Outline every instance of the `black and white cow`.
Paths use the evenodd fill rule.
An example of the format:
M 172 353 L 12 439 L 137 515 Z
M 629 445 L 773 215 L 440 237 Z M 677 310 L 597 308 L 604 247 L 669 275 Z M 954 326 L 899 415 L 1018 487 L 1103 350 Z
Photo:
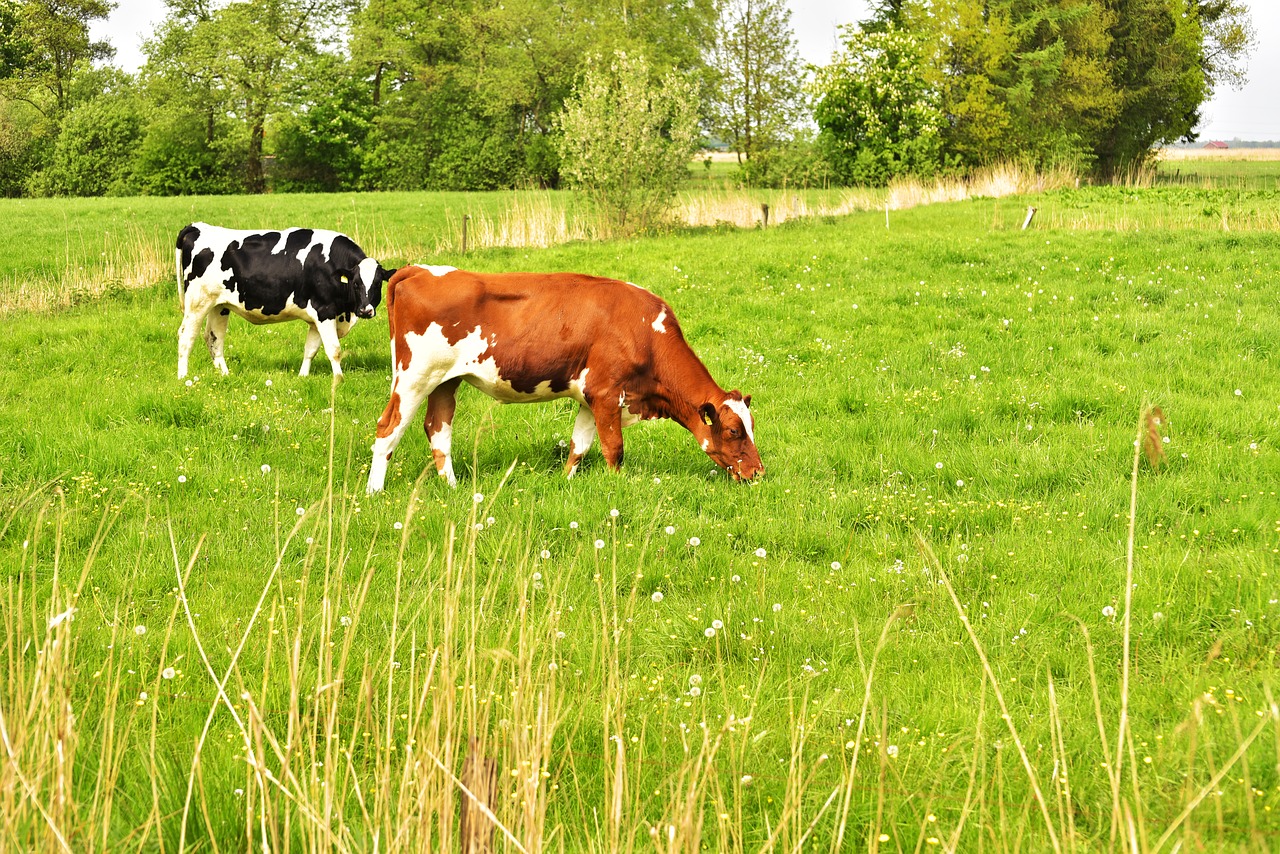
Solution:
M 293 228 L 275 231 L 234 230 L 196 222 L 181 229 L 175 246 L 179 293 L 184 315 L 178 336 L 178 379 L 187 376 L 189 355 L 204 319 L 205 342 L 215 365 L 225 376 L 228 372 L 224 354 L 225 338 L 231 311 L 255 324 L 302 320 L 309 324 L 300 375 L 307 376 L 315 353 L 323 343 L 335 376 L 341 376 L 340 341 L 359 318 L 372 318 L 381 299 L 382 283 L 393 274 L 368 256 L 348 236 L 328 230 Z

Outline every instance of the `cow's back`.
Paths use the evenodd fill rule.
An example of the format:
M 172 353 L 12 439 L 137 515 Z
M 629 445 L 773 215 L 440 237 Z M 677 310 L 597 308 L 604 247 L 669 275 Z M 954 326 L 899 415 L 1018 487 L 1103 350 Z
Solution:
M 439 275 L 424 268 L 402 268 L 391 280 L 388 291 L 392 344 L 398 370 L 408 367 L 421 338 L 431 337 L 440 347 L 483 346 L 483 359 L 492 359 L 503 380 L 519 392 L 532 394 L 539 386 L 560 394 L 589 367 L 595 375 L 607 374 L 618 379 L 652 364 L 650 323 L 669 310 L 661 299 L 641 288 L 617 280 L 567 273 L 538 274 L 520 273 L 482 274 L 456 270 Z M 474 339 L 475 345 L 461 345 L 464 339 Z
M 628 339 L 644 339 L 642 318 L 649 315 L 650 322 L 665 310 L 669 318 L 670 311 L 659 297 L 643 289 L 617 280 L 570 273 L 478 273 L 456 270 L 439 275 L 420 267 L 404 267 L 391 278 L 387 295 L 393 338 L 412 332 L 422 334 L 432 323 L 439 325 L 446 338 L 453 342 L 478 328 L 500 348 L 544 350 L 550 357 L 589 348 L 593 342 L 608 341 L 611 347 L 628 347 Z

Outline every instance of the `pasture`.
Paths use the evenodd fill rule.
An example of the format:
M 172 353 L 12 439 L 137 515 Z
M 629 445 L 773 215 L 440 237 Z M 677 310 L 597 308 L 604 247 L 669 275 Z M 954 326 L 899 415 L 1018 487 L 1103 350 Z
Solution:
M 1087 188 L 911 208 L 797 219 L 767 230 L 709 226 L 642 240 L 459 252 L 439 234 L 481 197 L 294 197 L 2 203 L 32 237 L 5 246 L 0 280 L 14 285 L 38 265 L 130 263 L 90 257 L 111 226 L 167 236 L 191 218 L 277 220 L 348 229 L 368 246 L 431 252 L 381 258 L 501 270 L 575 270 L 636 281 L 671 302 L 690 342 L 722 386 L 752 394 L 764 479 L 735 485 L 670 421 L 628 428 L 623 474 L 608 473 L 596 448 L 572 481 L 561 473 L 576 405 L 500 406 L 464 386 L 453 427 L 457 491 L 436 480 L 426 439 L 415 427 L 393 458 L 384 495 L 363 495 L 370 443 L 390 387 L 385 312 L 352 330 L 336 389 L 323 359 L 299 379 L 303 326 L 253 327 L 232 317 L 225 379 L 197 346 L 189 385 L 175 380 L 177 310 L 171 273 L 56 310 L 11 309 L 0 345 L 0 663 L 0 847 L 18 850 L 446 850 L 459 844 L 459 776 L 485 783 L 466 757 L 491 759 L 500 851 L 1270 850 L 1278 843 L 1280 736 L 1273 681 L 1280 642 L 1280 386 L 1277 358 L 1280 202 L 1273 191 Z M 1146 405 L 1160 406 L 1159 466 L 1135 455 Z

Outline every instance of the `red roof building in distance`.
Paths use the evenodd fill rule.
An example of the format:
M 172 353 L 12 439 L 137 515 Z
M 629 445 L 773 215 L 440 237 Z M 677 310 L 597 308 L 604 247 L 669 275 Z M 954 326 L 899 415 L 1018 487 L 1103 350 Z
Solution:
M 1229 145 L 1223 141 L 1209 141 L 1202 147 L 1205 149 L 1225 150 L 1229 148 Z

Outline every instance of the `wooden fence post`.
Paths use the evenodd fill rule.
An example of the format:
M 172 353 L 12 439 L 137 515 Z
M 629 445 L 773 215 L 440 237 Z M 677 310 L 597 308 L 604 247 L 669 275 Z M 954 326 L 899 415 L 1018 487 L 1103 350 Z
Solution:
M 463 216 L 462 227 L 462 252 L 464 255 L 467 251 L 468 243 L 468 225 L 471 218 L 469 214 Z
M 763 227 L 766 228 L 768 227 L 769 214 L 769 206 L 767 203 L 761 205 L 762 214 L 763 218 Z
M 464 786 L 492 812 L 497 795 L 497 765 L 495 760 L 483 756 L 478 738 L 473 737 L 469 740 L 467 756 L 464 761 L 461 779 Z M 482 811 L 477 803 L 463 791 L 459 791 L 460 807 L 460 837 L 462 854 L 492 854 L 495 825 Z

